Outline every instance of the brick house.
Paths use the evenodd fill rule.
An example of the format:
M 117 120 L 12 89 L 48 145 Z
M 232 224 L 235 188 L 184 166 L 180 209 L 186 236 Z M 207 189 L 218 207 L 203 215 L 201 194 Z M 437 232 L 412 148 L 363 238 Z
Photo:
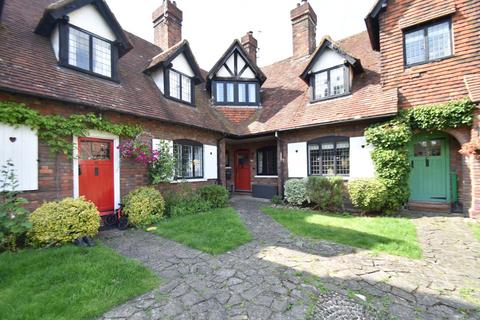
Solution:
M 175 182 L 158 186 L 161 190 L 177 188 L 180 181 L 186 181 L 195 187 L 210 183 L 219 183 L 236 192 L 250 192 L 255 196 L 267 198 L 281 193 L 286 179 L 319 175 L 338 175 L 348 179 L 375 176 L 374 168 L 364 134 L 365 127 L 393 118 L 401 109 L 429 103 L 444 102 L 467 96 L 475 102 L 480 101 L 480 1 L 455 0 L 443 1 L 378 1 L 366 18 L 367 30 L 337 42 L 325 35 L 317 44 L 316 35 L 317 16 L 308 2 L 304 0 L 291 11 L 293 56 L 263 68 L 257 67 L 256 56 L 258 44 L 251 31 L 232 43 L 211 70 L 200 69 L 188 42 L 182 39 L 182 12 L 173 1 L 166 0 L 153 13 L 154 45 L 123 30 L 103 0 L 40 0 L 33 2 L 22 0 L 7 0 L 0 3 L 0 101 L 20 102 L 45 114 L 71 115 L 93 112 L 115 123 L 141 124 L 154 148 L 159 141 L 166 141 L 175 148 L 179 161 Z M 73 160 L 62 155 L 50 153 L 45 141 L 38 141 L 35 131 L 27 127 L 14 128 L 0 123 L 0 163 L 12 158 L 16 165 L 21 189 L 33 209 L 43 201 L 82 195 L 93 200 L 102 211 L 114 210 L 122 196 L 134 188 L 148 184 L 146 167 L 132 161 L 121 159 L 117 147 L 125 138 L 102 132 L 90 131 L 87 137 L 71 137 L 78 149 Z M 480 164 L 477 158 L 458 154 L 461 144 L 478 140 L 477 120 L 473 127 L 429 134 L 419 133 L 411 144 L 412 173 L 411 182 L 412 196 L 408 206 L 420 209 L 461 210 L 473 217 L 480 212 Z

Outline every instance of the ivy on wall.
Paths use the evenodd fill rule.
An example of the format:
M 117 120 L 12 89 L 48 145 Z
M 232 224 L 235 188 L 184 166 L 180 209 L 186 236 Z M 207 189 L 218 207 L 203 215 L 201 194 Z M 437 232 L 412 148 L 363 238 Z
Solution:
M 415 130 L 430 131 L 443 130 L 449 128 L 455 128 L 467 126 L 471 126 L 473 122 L 473 112 L 475 105 L 468 99 L 462 99 L 441 104 L 427 105 L 401 111 L 397 117 L 385 123 L 373 125 L 365 131 L 367 142 L 375 147 L 371 154 L 376 170 L 378 179 L 388 188 L 389 196 L 386 204 L 385 213 L 391 213 L 397 211 L 401 205 L 408 201 L 410 194 L 408 183 L 410 169 L 408 151 L 408 145 L 411 140 Z
M 88 130 L 97 130 L 111 133 L 119 136 L 134 137 L 141 133 L 143 130 L 140 126 L 136 125 L 119 124 L 113 123 L 93 113 L 72 115 L 68 117 L 64 117 L 57 115 L 42 115 L 37 111 L 29 108 L 22 104 L 11 102 L 4 102 L 0 101 L 0 123 L 8 124 L 13 126 L 24 125 L 37 130 L 38 138 L 46 143 L 52 152 L 57 153 L 62 153 L 72 158 L 74 145 L 71 141 L 71 136 L 85 136 Z

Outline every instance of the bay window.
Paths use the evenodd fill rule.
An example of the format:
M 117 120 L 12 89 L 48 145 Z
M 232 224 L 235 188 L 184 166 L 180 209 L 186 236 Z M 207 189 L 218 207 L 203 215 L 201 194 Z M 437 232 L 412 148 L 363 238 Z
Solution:
M 452 56 L 452 43 L 451 20 L 443 20 L 443 21 L 431 23 L 404 32 L 404 47 L 405 65 L 409 66 L 417 64 L 425 63 L 447 57 Z
M 199 143 L 192 141 L 184 140 L 174 141 L 174 154 L 177 161 L 176 165 L 175 174 L 176 179 L 184 179 L 203 178 L 203 145 Z
M 349 68 L 342 65 L 329 69 L 318 72 L 313 74 L 311 78 L 312 96 L 311 98 L 312 102 L 321 100 L 333 97 L 340 96 L 347 94 L 350 90 L 349 85 Z
M 330 176 L 338 175 L 341 176 L 348 176 L 350 173 L 350 153 L 349 151 L 350 147 L 348 138 L 343 138 L 335 137 L 330 139 L 319 139 L 308 144 L 308 171 L 309 175 Z

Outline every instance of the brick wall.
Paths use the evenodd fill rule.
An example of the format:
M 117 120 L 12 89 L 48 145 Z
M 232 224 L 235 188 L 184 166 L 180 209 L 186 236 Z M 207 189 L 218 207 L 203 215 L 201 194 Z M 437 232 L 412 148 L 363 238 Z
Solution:
M 235 124 L 238 124 L 248 120 L 256 113 L 258 109 L 256 108 L 252 108 L 230 107 L 215 107 L 215 109 L 225 116 L 228 120 Z
M 26 192 L 21 194 L 30 201 L 28 209 L 32 210 L 43 202 L 73 196 L 73 167 L 72 160 L 63 155 L 50 153 L 48 146 L 40 140 L 39 145 L 39 190 Z M 221 134 L 207 130 L 134 117 L 106 111 L 103 116 L 113 122 L 121 123 L 140 124 L 149 135 L 145 139 L 151 143 L 151 137 L 165 140 L 186 139 L 198 141 L 204 144 L 217 145 L 217 141 L 222 138 Z M 0 100 L 25 103 L 29 107 L 39 110 L 42 114 L 56 114 L 66 116 L 75 113 L 83 113 L 95 111 L 81 106 L 30 97 L 9 94 L 0 92 Z M 131 160 L 122 160 L 120 164 L 120 190 L 122 196 L 136 187 L 148 185 L 148 177 L 146 168 L 142 165 Z M 180 183 L 158 185 L 160 191 L 173 190 L 178 190 Z M 206 184 L 217 183 L 216 179 L 205 182 L 194 182 L 190 183 L 193 189 Z M 121 138 L 121 142 L 126 140 Z
M 382 82 L 386 89 L 399 88 L 399 107 L 409 107 L 424 104 L 442 102 L 466 96 L 468 95 L 464 82 L 464 74 L 480 74 L 480 11 L 480 2 L 469 0 L 434 0 L 430 1 L 407 0 L 403 1 L 389 1 L 387 9 L 380 17 L 380 35 Z M 403 36 L 402 27 L 408 27 L 452 12 L 454 56 L 440 61 L 406 68 L 404 64 L 403 49 Z

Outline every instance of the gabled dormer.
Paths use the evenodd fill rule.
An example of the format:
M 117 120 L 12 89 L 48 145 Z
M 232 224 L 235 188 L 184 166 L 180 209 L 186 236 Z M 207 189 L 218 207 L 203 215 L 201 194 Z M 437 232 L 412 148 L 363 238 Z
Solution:
M 310 101 L 313 102 L 345 96 L 350 94 L 352 85 L 353 77 L 363 71 L 360 61 L 346 52 L 337 44 L 327 36 L 321 41 L 319 46 L 310 59 L 306 67 L 300 76 L 303 80 L 309 84 L 310 88 Z
M 239 41 L 235 40 L 207 75 L 207 87 L 211 92 L 213 104 L 217 106 L 253 106 L 257 107 L 261 105 L 260 96 L 260 87 L 265 82 L 266 77 L 249 54 Z M 249 51 L 252 47 L 252 42 L 247 42 L 245 45 Z M 248 36 L 253 38 L 249 32 Z
M 165 97 L 182 103 L 195 106 L 195 86 L 204 81 L 199 67 L 191 50 L 187 40 L 183 40 L 177 44 L 153 58 L 144 72 L 150 75 L 159 89 Z
M 107 79 L 118 80 L 118 59 L 132 49 L 131 43 L 113 14 L 107 5 L 103 0 L 63 0 L 54 3 L 47 7 L 42 18 L 34 31 L 39 34 L 50 38 L 55 55 L 60 65 L 66 67 Z

